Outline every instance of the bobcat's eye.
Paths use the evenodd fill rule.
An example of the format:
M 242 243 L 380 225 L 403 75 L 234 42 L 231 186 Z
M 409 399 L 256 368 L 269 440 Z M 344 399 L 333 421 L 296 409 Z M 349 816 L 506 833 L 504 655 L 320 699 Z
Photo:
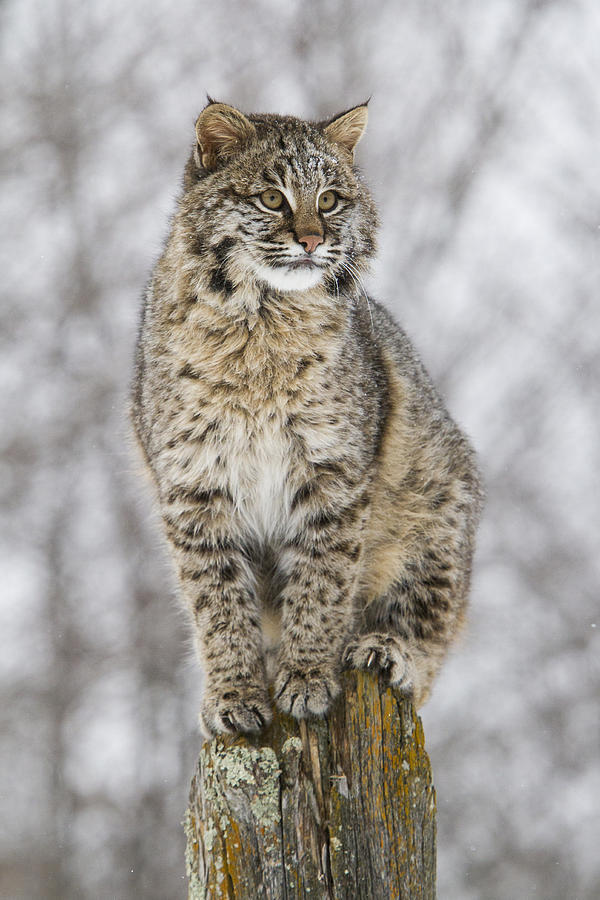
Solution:
M 284 201 L 284 197 L 281 191 L 277 189 L 267 189 L 259 196 L 262 202 L 269 210 L 277 210 L 281 208 Z
M 333 210 L 337 204 L 338 200 L 336 193 L 330 189 L 320 194 L 318 201 L 318 209 L 323 212 L 327 212 Z

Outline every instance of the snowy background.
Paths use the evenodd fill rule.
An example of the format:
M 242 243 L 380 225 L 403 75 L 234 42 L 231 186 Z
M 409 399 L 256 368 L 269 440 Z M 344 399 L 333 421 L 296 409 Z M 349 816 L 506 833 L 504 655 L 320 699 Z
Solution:
M 480 455 L 489 493 L 476 562 L 469 633 L 454 653 L 423 716 L 439 804 L 439 896 L 445 900 L 591 900 L 600 896 L 600 666 L 599 640 L 600 528 L 600 8 L 595 0 L 378 0 L 257 0 L 253 2 L 6 0 L 0 5 L 2 214 L 0 390 L 1 500 L 0 823 L 1 898 L 169 900 L 186 896 L 181 821 L 199 742 L 195 727 L 199 683 L 150 497 L 129 447 L 126 400 L 140 293 L 161 244 L 205 92 L 249 111 L 273 111 L 320 119 L 371 97 L 369 131 L 357 153 L 382 211 L 380 251 L 369 285 L 403 323 Z

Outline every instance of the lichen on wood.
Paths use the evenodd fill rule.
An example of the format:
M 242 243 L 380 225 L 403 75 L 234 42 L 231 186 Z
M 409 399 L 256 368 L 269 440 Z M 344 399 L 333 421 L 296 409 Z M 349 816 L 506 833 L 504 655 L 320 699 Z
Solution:
M 269 729 L 257 736 L 219 737 L 203 746 L 190 794 L 190 804 L 185 819 L 190 900 L 221 898 L 229 900 L 321 900 L 432 900 L 435 896 L 435 797 L 421 723 L 410 703 L 400 693 L 381 684 L 370 674 L 352 672 L 345 674 L 342 694 L 327 718 L 299 722 L 278 714 Z

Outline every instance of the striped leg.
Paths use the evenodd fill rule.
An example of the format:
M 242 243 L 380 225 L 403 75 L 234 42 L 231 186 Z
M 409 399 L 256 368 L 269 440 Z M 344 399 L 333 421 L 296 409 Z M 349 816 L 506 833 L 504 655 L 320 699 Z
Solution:
M 260 730 L 271 718 L 271 707 L 267 689 L 263 653 L 260 608 L 256 594 L 253 574 L 241 540 L 231 533 L 235 515 L 231 497 L 222 490 L 202 491 L 171 491 L 170 503 L 163 504 L 163 517 L 178 566 L 182 590 L 195 625 L 196 644 L 206 675 L 200 722 L 208 733 Z

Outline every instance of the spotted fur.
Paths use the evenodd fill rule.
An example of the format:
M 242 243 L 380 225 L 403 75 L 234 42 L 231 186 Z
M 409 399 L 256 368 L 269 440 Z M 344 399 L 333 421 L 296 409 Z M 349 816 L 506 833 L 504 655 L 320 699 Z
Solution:
M 206 675 L 201 719 L 207 732 L 260 730 L 271 718 L 271 695 L 283 711 L 299 717 L 324 713 L 338 691 L 342 665 L 377 668 L 423 703 L 450 643 L 463 623 L 481 493 L 472 449 L 448 414 L 403 331 L 379 304 L 365 296 L 360 279 L 375 249 L 376 211 L 353 161 L 353 150 L 366 125 L 366 106 L 358 107 L 322 124 L 274 115 L 244 115 L 230 106 L 211 102 L 200 116 L 169 238 L 147 289 L 139 338 L 133 401 L 133 424 L 157 489 L 163 521 Z M 260 197 L 268 188 L 282 192 L 280 210 L 267 209 Z M 335 191 L 335 209 L 321 213 L 318 199 L 325 190 Z M 303 235 L 318 236 L 319 245 L 309 254 Z

